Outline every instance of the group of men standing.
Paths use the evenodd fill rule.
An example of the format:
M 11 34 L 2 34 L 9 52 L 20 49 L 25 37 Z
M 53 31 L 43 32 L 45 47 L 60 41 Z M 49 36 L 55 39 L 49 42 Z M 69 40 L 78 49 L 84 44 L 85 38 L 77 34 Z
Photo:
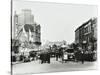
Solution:
M 45 53 L 41 53 L 40 56 L 41 64 L 45 63 L 49 63 L 50 65 L 50 53 L 48 52 L 43 52 Z

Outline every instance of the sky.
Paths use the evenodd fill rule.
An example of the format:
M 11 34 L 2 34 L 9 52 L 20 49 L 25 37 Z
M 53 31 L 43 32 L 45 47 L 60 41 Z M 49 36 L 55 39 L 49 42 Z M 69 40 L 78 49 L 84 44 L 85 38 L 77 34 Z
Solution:
M 77 4 L 79 5 L 75 4 L 70 4 L 56 3 L 40 2 L 28 1 L 24 1 L 14 0 L 13 3 L 13 14 L 15 10 L 17 14 L 18 13 L 21 13 L 21 10 L 24 9 L 30 9 L 32 10 L 32 14 L 34 15 L 35 22 L 36 22 L 41 25 L 41 39 L 42 43 L 46 42 L 47 41 L 62 41 L 64 40 L 68 42 L 66 43 L 70 43 L 74 42 L 75 38 L 75 30 L 85 22 L 89 20 L 89 19 L 93 17 L 97 17 L 97 6 L 93 5 L 85 5 Z

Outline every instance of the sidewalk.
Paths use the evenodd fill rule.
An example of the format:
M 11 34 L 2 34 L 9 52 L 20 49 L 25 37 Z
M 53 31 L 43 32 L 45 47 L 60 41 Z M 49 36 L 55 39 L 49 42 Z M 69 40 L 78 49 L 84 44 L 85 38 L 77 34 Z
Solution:
M 12 66 L 13 65 L 24 63 L 23 61 L 18 61 L 14 62 L 11 62 Z

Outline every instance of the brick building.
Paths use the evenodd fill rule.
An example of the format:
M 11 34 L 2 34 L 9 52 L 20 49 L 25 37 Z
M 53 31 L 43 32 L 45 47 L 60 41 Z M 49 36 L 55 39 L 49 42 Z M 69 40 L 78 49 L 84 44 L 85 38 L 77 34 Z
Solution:
M 78 46 L 86 50 L 89 50 L 96 49 L 96 45 L 97 41 L 96 43 L 97 39 L 97 18 L 92 18 L 88 20 L 88 21 L 84 23 L 79 27 L 75 30 L 75 43 L 79 45 Z M 93 47 L 94 47 L 94 48 L 93 49 Z

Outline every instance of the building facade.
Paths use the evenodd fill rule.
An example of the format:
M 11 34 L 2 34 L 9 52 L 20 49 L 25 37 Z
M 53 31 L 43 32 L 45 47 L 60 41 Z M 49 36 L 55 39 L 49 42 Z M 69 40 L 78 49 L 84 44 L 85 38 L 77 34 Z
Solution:
M 79 27 L 75 30 L 75 43 L 79 45 L 78 46 L 86 50 L 92 50 L 96 49 L 97 37 L 97 18 L 92 18 L 88 20 L 88 21 L 84 23 Z M 93 48 L 94 47 L 96 48 Z
M 28 45 L 25 45 L 29 48 L 38 48 L 41 44 L 41 28 L 40 24 L 38 24 L 34 21 L 34 17 L 31 10 L 27 9 L 23 9 L 22 12 L 23 13 L 17 14 L 15 11 L 14 18 L 14 35 L 13 39 L 17 39 L 17 40 L 21 41 L 21 42 L 23 46 L 23 43 Z

